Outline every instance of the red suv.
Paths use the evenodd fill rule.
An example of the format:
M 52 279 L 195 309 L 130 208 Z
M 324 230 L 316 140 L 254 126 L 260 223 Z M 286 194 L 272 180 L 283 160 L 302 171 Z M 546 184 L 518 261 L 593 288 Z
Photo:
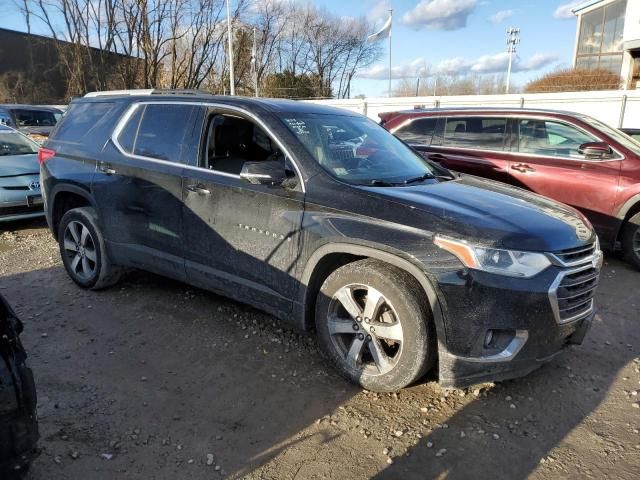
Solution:
M 570 112 L 517 109 L 444 109 L 430 110 L 417 109 L 413 110 L 379 114 L 385 128 L 410 145 L 424 157 L 452 170 L 497 180 L 524 188 L 572 206 L 583 212 L 593 224 L 598 233 L 603 246 L 611 250 L 620 245 L 626 258 L 640 269 L 640 144 L 627 135 L 591 117 Z

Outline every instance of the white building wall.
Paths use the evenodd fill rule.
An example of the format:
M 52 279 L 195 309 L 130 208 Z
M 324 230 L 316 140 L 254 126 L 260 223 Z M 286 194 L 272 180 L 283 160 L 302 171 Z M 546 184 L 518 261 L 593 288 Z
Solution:
M 339 107 L 366 115 L 374 120 L 379 121 L 378 113 L 412 109 L 417 106 L 425 108 L 448 107 L 506 107 L 515 108 L 522 107 L 571 111 L 589 115 L 614 127 L 640 128 L 640 90 L 609 91 L 525 94 L 493 95 L 469 95 L 461 96 L 377 98 L 341 100 L 310 100 L 309 102 Z

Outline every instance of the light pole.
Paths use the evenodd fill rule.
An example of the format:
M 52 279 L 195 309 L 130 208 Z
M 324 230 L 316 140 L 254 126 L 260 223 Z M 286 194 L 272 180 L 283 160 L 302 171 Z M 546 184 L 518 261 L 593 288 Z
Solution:
M 235 95 L 235 85 L 234 70 L 233 49 L 232 32 L 232 28 L 230 6 L 230 0 L 226 0 L 227 19 L 228 35 L 228 53 L 229 63 L 230 85 L 230 93 L 232 96 Z
M 520 29 L 516 27 L 509 27 L 506 32 L 507 38 L 506 36 L 507 51 L 509 55 L 508 68 L 506 84 L 506 93 L 509 94 L 510 84 L 510 80 L 512 68 L 512 63 L 513 55 L 516 51 L 516 45 L 520 43 L 519 35 L 520 33 Z

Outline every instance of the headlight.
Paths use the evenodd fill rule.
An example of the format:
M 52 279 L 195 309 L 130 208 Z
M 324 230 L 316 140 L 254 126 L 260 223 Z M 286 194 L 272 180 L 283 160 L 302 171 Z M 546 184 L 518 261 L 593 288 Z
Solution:
M 529 278 L 534 276 L 543 271 L 552 264 L 545 254 L 541 253 L 499 249 L 472 245 L 466 242 L 436 235 L 433 243 L 455 255 L 468 268 L 514 277 Z

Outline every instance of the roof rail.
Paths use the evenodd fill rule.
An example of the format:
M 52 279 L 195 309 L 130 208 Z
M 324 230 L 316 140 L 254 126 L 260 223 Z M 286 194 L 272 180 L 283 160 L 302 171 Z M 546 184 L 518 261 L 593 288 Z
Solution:
M 206 96 L 212 96 L 212 94 L 203 90 L 191 89 L 132 89 L 128 90 L 118 90 L 89 92 L 84 97 L 118 96 L 127 96 L 150 95 L 183 95 Z
M 91 92 L 87 93 L 84 97 L 116 96 L 122 96 L 145 95 L 151 95 L 155 91 L 152 89 L 133 89 L 129 90 L 121 90 L 101 91 Z

